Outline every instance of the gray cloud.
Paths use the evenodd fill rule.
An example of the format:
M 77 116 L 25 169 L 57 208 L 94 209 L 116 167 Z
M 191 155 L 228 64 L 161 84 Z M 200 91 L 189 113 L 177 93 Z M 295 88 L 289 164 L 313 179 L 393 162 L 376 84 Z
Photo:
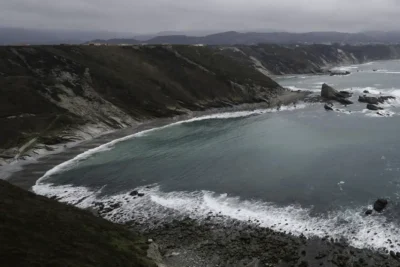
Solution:
M 400 2 L 395 0 L 248 0 L 115 0 L 70 0 L 66 1 L 38 0 L 0 0 L 0 25 L 7 26 L 39 28 L 55 28 L 93 30 L 102 30 L 144 33 L 172 30 L 186 31 L 195 30 L 253 30 L 272 29 L 294 31 L 306 31 L 331 30 L 351 32 L 365 30 L 397 30 L 400 23 Z

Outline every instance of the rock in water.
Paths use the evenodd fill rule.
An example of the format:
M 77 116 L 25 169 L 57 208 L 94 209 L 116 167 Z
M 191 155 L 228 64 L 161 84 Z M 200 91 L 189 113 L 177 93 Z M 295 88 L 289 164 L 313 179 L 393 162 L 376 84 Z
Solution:
M 333 88 L 325 83 L 322 85 L 321 94 L 321 95 L 323 98 L 335 100 L 336 96 L 338 93 L 338 91 Z
M 329 111 L 333 111 L 333 110 L 332 106 L 331 106 L 327 104 L 324 105 L 325 110 Z
M 378 199 L 374 204 L 373 206 L 374 210 L 378 212 L 382 212 L 387 206 L 388 204 L 388 200 L 384 199 Z
M 349 92 L 344 91 L 340 92 L 336 90 L 328 85 L 324 83 L 322 86 L 321 92 L 321 96 L 325 99 L 328 100 L 334 100 L 344 105 L 345 105 L 353 104 L 354 103 L 346 98 L 351 97 L 352 94 Z
M 359 97 L 358 101 L 362 103 L 366 103 L 375 105 L 379 103 L 378 98 L 374 97 L 363 96 L 359 96 Z
M 367 215 L 371 215 L 373 212 L 373 210 L 369 210 L 371 209 L 368 210 L 364 213 Z
M 330 71 L 330 76 L 342 76 L 349 75 L 352 73 L 348 71 Z
M 396 97 L 390 96 L 380 96 L 378 99 L 378 100 L 380 103 L 384 103 L 385 101 L 390 100 L 396 99 Z
M 348 98 L 352 96 L 353 94 L 353 93 L 346 91 L 340 91 L 339 93 L 344 97 Z
M 384 109 L 373 104 L 368 104 L 367 107 L 367 109 L 375 111 L 379 110 L 383 110 Z
M 374 97 L 370 97 L 363 95 L 365 96 L 359 96 L 358 102 L 366 103 L 376 105 L 380 103 L 383 103 L 388 100 L 396 99 L 395 97 L 391 96 L 386 96 Z
M 344 105 L 348 105 L 353 104 L 353 102 L 345 98 L 337 98 L 336 101 Z
M 363 93 L 368 94 L 369 94 L 369 91 L 368 90 L 364 90 Z
M 139 194 L 138 191 L 135 190 L 131 192 L 130 195 L 131 196 L 137 196 Z

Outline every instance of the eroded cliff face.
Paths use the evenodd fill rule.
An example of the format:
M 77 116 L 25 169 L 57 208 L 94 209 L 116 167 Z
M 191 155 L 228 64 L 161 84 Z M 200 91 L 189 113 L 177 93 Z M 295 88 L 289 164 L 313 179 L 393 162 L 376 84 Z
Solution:
M 22 47 L 0 47 L 0 162 L 24 156 L 28 152 L 34 150 L 52 150 L 54 145 L 85 139 L 112 130 L 123 128 L 148 119 L 186 114 L 192 112 L 247 103 L 268 103 L 286 91 L 270 78 L 269 75 L 316 73 L 323 73 L 326 68 L 336 65 L 364 63 L 368 61 L 399 58 L 400 46 L 373 45 L 369 46 L 333 46 L 325 45 L 283 46 L 264 44 L 266 45 L 225 47 L 219 46 L 99 46 L 44 46 Z
M 290 45 L 286 46 L 270 44 L 264 44 L 255 46 L 238 46 L 223 48 L 223 54 L 229 56 L 242 63 L 257 68 L 260 72 L 274 75 L 291 74 L 299 74 L 322 73 L 331 67 L 341 65 L 358 64 L 378 60 L 400 59 L 400 45 L 395 45 L 391 46 L 385 45 L 347 46 L 331 45 Z
M 236 61 L 213 48 L 181 46 L 173 47 L 162 46 L 124 47 L 59 46 L 42 46 L 38 47 L 0 47 L 0 56 L 0 155 L 4 158 L 13 158 L 22 156 L 33 148 L 51 149 L 51 145 L 82 139 L 111 130 L 126 127 L 144 120 L 160 117 L 168 117 L 211 108 L 228 106 L 245 103 L 267 102 L 284 90 L 278 84 L 252 67 Z

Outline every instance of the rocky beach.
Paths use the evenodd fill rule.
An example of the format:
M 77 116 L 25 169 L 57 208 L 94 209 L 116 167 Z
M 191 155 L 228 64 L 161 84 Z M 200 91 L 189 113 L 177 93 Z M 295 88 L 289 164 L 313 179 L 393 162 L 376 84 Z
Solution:
M 195 266 L 253 267 L 260 266 L 400 266 L 400 245 L 397 210 L 399 169 L 395 143 L 397 126 L 394 122 L 400 113 L 396 87 L 397 61 L 378 62 L 371 65 L 358 65 L 369 60 L 398 58 L 397 47 L 328 47 L 312 46 L 298 49 L 314 49 L 312 56 L 293 70 L 293 51 L 278 65 L 261 50 L 274 49 L 265 45 L 258 47 L 235 46 L 227 48 L 179 46 L 153 47 L 59 47 L 5 48 L 0 51 L 14 67 L 1 72 L 0 80 L 5 86 L 24 76 L 17 88 L 26 102 L 5 107 L 0 121 L 5 126 L 2 131 L 9 137 L 2 144 L 3 165 L 0 170 L 2 178 L 21 188 L 89 211 L 96 216 L 124 226 L 145 237 L 148 256 L 160 266 L 174 267 Z M 323 69 L 340 64 L 352 64 L 339 71 L 346 75 L 331 75 Z M 31 115 L 34 109 L 27 104 L 32 97 L 43 104 L 40 114 Z M 60 152 L 23 162 L 43 150 L 50 151 L 61 147 Z M 103 67 L 95 60 L 96 56 L 115 56 Z M 379 197 L 389 201 L 382 209 L 372 206 Z M 166 58 L 182 70 L 182 75 L 163 63 Z M 120 69 L 130 65 L 135 71 L 135 79 Z M 75 133 L 91 125 L 97 126 L 84 136 Z M 41 66 L 36 57 L 41 57 L 54 65 Z M 125 56 L 140 58 L 140 62 L 122 61 Z M 138 80 L 147 90 L 140 91 L 135 84 Z M 29 92 L 32 84 L 44 90 Z M 386 129 L 387 135 L 381 139 L 381 129 Z M 268 78 L 272 74 L 291 74 Z

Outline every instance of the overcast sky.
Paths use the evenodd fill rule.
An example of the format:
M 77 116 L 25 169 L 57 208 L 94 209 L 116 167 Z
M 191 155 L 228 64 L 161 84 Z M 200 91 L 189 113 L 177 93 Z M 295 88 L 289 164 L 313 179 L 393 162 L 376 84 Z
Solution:
M 195 30 L 254 30 L 271 29 L 293 31 L 306 31 L 331 30 L 351 32 L 365 30 L 400 30 L 400 1 L 394 0 L 64 0 L 0 0 L 0 26 L 8 26 L 38 28 L 52 28 L 119 31 L 137 33 L 149 33 L 174 30 L 182 31 Z

